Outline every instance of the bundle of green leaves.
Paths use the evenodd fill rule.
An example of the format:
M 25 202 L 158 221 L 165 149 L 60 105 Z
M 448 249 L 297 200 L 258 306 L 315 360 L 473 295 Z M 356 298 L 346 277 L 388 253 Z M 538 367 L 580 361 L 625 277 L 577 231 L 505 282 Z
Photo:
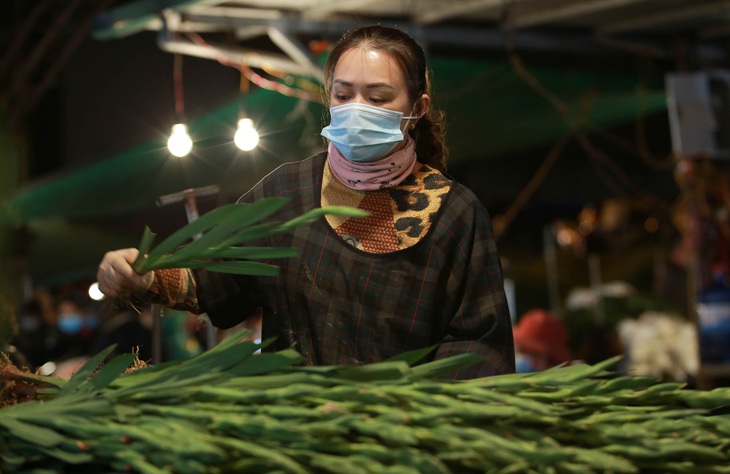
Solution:
M 266 198 L 253 203 L 224 205 L 202 216 L 171 235 L 153 249 L 152 245 L 156 235 L 147 226 L 139 246 L 140 256 L 134 264 L 135 270 L 141 274 L 151 270 L 167 268 L 201 268 L 218 272 L 249 275 L 274 275 L 279 271 L 277 266 L 255 260 L 293 257 L 299 254 L 299 250 L 292 248 L 247 246 L 242 244 L 268 237 L 287 233 L 299 226 L 309 224 L 327 214 L 350 217 L 364 217 L 368 215 L 367 211 L 345 206 L 329 206 L 313 209 L 302 215 L 285 222 L 266 220 L 289 202 L 287 198 Z

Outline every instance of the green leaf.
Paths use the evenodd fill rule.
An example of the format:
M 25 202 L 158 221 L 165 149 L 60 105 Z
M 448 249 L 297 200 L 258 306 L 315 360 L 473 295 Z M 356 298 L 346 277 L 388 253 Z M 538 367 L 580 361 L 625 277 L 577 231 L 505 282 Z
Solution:
M 190 358 L 166 365 L 161 369 L 157 366 L 151 366 L 136 371 L 117 380 L 114 387 L 120 387 L 114 392 L 114 397 L 132 397 L 139 392 L 153 389 L 157 390 L 178 384 L 191 384 L 198 380 L 217 380 L 228 376 L 222 375 L 228 371 L 236 371 L 245 366 L 259 364 L 250 360 L 251 356 L 255 354 L 257 350 L 272 343 L 274 339 L 268 339 L 260 344 L 243 340 L 251 331 L 244 328 L 235 332 L 209 350 Z
M 200 260 L 201 258 L 220 259 L 233 259 L 237 260 L 252 259 L 269 259 L 288 258 L 297 256 L 301 253 L 298 249 L 286 247 L 227 247 L 221 246 L 217 248 L 206 250 L 204 254 L 199 255 L 194 259 L 187 259 L 176 254 L 172 254 L 157 260 L 156 268 L 174 268 L 182 266 L 186 266 L 191 261 Z
M 33 445 L 47 447 L 53 447 L 65 441 L 65 437 L 51 429 L 24 422 L 6 414 L 0 418 L 0 426 L 3 426 L 12 433 L 12 436 L 23 440 Z
M 153 242 L 156 236 L 151 230 L 148 226 L 145 226 L 144 232 L 138 249 L 139 253 L 137 258 L 133 264 L 133 268 L 143 265 L 143 263 L 148 257 L 149 252 Z
M 284 234 L 290 232 L 296 227 L 314 222 L 324 215 L 329 214 L 354 217 L 364 217 L 370 214 L 366 211 L 346 206 L 329 206 L 325 208 L 319 208 L 311 210 L 299 217 L 283 223 L 277 222 L 268 222 L 242 229 L 225 241 L 225 246 L 239 245 L 246 242 L 271 236 Z
M 57 377 L 34 374 L 30 372 L 23 372 L 19 371 L 13 374 L 13 378 L 23 380 L 31 383 L 37 386 L 41 386 L 45 388 L 36 388 L 36 391 L 46 391 L 49 393 L 55 393 L 68 382 L 64 379 L 60 379 Z
M 246 328 L 242 328 L 229 335 L 223 340 L 209 350 L 190 358 L 174 360 L 160 363 L 142 368 L 117 379 L 111 383 L 113 387 L 120 388 L 135 386 L 140 386 L 144 383 L 155 383 L 163 377 L 169 377 L 179 372 L 181 367 L 185 364 L 190 364 L 203 357 L 215 357 L 216 354 L 228 348 L 244 342 L 254 345 L 252 352 L 267 346 L 273 342 L 273 339 L 267 339 L 258 344 L 248 341 L 244 341 L 251 331 Z
M 84 384 L 79 387 L 79 392 L 95 392 L 101 390 L 106 387 L 132 365 L 136 356 L 133 354 L 122 354 L 115 357 L 104 365 L 99 371 Z
M 177 252 L 179 258 L 187 258 L 193 256 L 203 256 L 206 249 L 217 247 L 221 241 L 239 229 L 261 220 L 280 209 L 289 200 L 282 198 L 262 199 L 252 204 L 230 204 L 222 207 L 227 211 L 224 217 L 217 217 L 213 226 L 199 238 Z M 151 255 L 157 257 L 161 250 L 155 249 Z M 189 225 L 195 225 L 196 221 Z
M 57 397 L 60 398 L 69 395 L 76 391 L 78 387 L 88 379 L 91 375 L 109 355 L 115 349 L 116 345 L 112 345 L 97 354 L 88 360 L 76 373 L 72 375 L 68 382 L 59 392 Z
M 217 208 L 201 216 L 197 219 L 174 233 L 162 242 L 155 250 L 161 254 L 169 253 L 198 234 L 206 231 L 218 224 L 219 222 L 227 220 L 234 216 L 249 205 L 237 204 L 229 204 Z M 285 205 L 288 200 L 284 198 L 271 198 L 266 202 L 275 210 Z M 254 221 L 262 219 L 264 213 L 254 216 Z M 238 226 L 245 225 L 239 221 Z
M 360 382 L 383 380 L 395 380 L 402 379 L 408 372 L 409 367 L 407 363 L 403 361 L 395 361 L 391 360 L 354 367 L 346 367 L 334 373 L 333 376 L 342 379 Z
M 218 351 L 222 351 L 228 347 L 247 342 L 249 342 L 244 340 L 252 333 L 250 329 L 243 327 L 230 334 L 224 339 L 205 353 L 207 354 L 214 353 Z M 259 348 L 272 343 L 274 339 L 268 339 L 259 344 L 258 343 Z M 203 356 L 201 355 L 197 357 Z
M 593 365 L 582 363 L 567 366 L 561 365 L 549 368 L 541 372 L 537 372 L 529 374 L 528 380 L 533 383 L 550 383 L 558 380 L 562 383 L 575 381 L 591 377 L 610 375 L 610 371 L 606 370 L 620 360 L 623 356 L 619 355 Z
M 82 464 L 90 462 L 94 459 L 93 454 L 88 452 L 74 451 L 58 447 L 52 447 L 50 448 L 41 448 L 40 451 L 53 458 L 55 458 L 68 464 Z
M 402 361 L 406 362 L 410 366 L 412 366 L 434 351 L 439 345 L 432 345 L 432 346 L 405 352 L 392 357 L 385 360 L 382 362 L 395 361 Z
M 302 215 L 288 221 L 281 226 L 288 231 L 298 226 L 311 223 L 323 216 L 328 214 L 346 217 L 367 217 L 370 213 L 361 209 L 354 208 L 346 206 L 329 206 L 322 208 L 315 208 Z
M 268 222 L 241 229 L 232 235 L 221 244 L 221 247 L 239 245 L 254 240 L 279 235 L 286 233 L 286 230 L 283 230 L 280 222 Z
M 231 370 L 232 375 L 239 377 L 257 374 L 265 374 L 274 372 L 280 370 L 286 369 L 301 362 L 304 358 L 298 352 L 292 349 L 285 349 L 277 352 L 266 352 L 256 355 L 249 359 L 249 364 L 241 364 L 234 367 Z
M 12 405 L 2 408 L 0 419 L 13 417 L 15 419 L 42 425 L 53 421 L 55 417 L 61 416 L 65 417 L 70 416 L 75 416 L 88 417 L 97 414 L 104 413 L 108 413 L 111 409 L 108 401 L 102 398 L 76 392 L 63 398 L 56 398 L 46 401 L 30 401 Z
M 484 356 L 474 353 L 465 353 L 439 359 L 416 366 L 411 369 L 411 373 L 413 377 L 431 378 L 441 376 L 472 365 L 484 361 Z

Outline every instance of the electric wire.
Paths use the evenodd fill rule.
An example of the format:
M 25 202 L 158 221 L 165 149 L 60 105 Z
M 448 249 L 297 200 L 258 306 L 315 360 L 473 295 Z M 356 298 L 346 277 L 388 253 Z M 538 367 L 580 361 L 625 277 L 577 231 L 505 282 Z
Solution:
M 242 63 L 235 61 L 210 44 L 200 35 L 196 33 L 185 33 L 195 44 L 209 48 L 215 52 L 215 60 L 222 64 L 240 70 L 250 82 L 261 88 L 277 92 L 283 95 L 302 99 L 317 103 L 321 103 L 321 99 L 318 95 L 302 89 L 298 89 L 291 87 L 279 82 L 268 79 L 255 72 L 248 66 Z

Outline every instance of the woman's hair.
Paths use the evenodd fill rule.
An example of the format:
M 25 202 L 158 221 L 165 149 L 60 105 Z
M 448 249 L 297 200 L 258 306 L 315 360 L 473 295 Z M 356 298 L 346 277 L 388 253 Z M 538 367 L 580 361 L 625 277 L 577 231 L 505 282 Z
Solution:
M 326 104 L 329 100 L 333 84 L 334 69 L 341 56 L 349 50 L 363 46 L 386 53 L 398 63 L 404 75 L 410 101 L 415 102 L 424 93 L 431 96 L 431 85 L 424 52 L 420 45 L 409 35 L 397 29 L 381 26 L 369 26 L 351 30 L 345 33 L 335 45 L 328 57 L 324 69 Z M 418 160 L 445 173 L 448 155 L 444 140 L 444 115 L 429 105 L 427 110 L 419 112 L 424 114 L 418 121 L 414 129 L 408 131 L 414 139 Z

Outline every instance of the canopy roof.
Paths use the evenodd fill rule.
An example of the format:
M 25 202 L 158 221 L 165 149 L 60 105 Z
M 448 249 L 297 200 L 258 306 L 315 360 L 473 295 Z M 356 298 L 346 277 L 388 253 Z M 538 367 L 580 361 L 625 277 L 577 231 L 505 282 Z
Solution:
M 72 171 L 33 184 L 19 191 L 9 203 L 21 222 L 52 217 L 93 217 L 138 212 L 155 207 L 158 196 L 217 183 L 223 195 L 233 198 L 281 163 L 301 159 L 323 149 L 319 132 L 326 121 L 326 109 L 319 103 L 304 102 L 267 90 L 255 90 L 241 101 L 252 117 L 261 135 L 260 147 L 250 153 L 239 152 L 232 143 L 236 119 L 243 105 L 236 100 L 192 122 L 189 130 L 195 141 L 194 153 L 183 159 L 172 157 L 165 147 L 165 136 L 138 145 L 85 168 Z M 508 64 L 440 57 L 430 59 L 433 72 L 436 104 L 447 112 L 447 143 L 450 149 L 450 166 L 455 167 L 546 145 L 560 137 L 582 130 L 611 126 L 633 120 L 638 113 L 652 114 L 667 107 L 662 86 L 641 84 L 632 76 L 584 73 L 562 70 L 532 70 L 528 73 L 555 97 L 546 97 L 529 85 Z M 565 115 L 560 114 L 552 101 L 561 101 L 567 107 Z

